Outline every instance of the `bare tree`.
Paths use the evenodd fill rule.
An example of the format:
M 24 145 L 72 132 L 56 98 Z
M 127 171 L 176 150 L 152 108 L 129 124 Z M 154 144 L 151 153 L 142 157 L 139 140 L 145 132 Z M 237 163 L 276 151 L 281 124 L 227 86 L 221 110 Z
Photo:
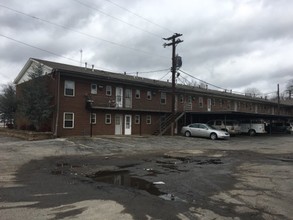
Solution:
M 245 95 L 247 96 L 258 97 L 262 96 L 262 94 L 259 89 L 252 87 L 253 88 L 248 88 L 244 90 Z
M 293 79 L 289 80 L 289 82 L 287 84 L 286 88 L 286 92 L 288 92 L 288 98 L 291 99 L 293 95 L 292 96 L 293 90 Z

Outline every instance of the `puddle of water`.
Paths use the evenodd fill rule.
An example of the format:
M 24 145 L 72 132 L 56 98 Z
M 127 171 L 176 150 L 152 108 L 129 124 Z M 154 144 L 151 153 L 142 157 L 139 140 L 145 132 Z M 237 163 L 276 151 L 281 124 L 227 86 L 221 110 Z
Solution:
M 153 183 L 140 178 L 131 176 L 128 170 L 121 170 L 117 171 L 102 171 L 86 176 L 90 178 L 91 178 L 95 181 L 100 182 L 111 184 L 124 186 L 146 191 L 151 194 L 154 195 L 159 196 L 164 194 L 166 193 L 161 192 Z

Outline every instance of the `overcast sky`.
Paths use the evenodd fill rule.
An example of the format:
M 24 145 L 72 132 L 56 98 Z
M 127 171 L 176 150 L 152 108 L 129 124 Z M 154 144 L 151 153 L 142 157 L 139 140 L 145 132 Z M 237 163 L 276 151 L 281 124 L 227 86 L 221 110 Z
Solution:
M 196 79 L 202 80 L 219 87 L 239 92 L 243 92 L 247 88 L 257 88 L 264 93 L 276 92 L 278 83 L 281 90 L 285 90 L 286 84 L 293 76 L 293 0 L 183 0 L 179 1 L 171 0 L 41 0 L 0 0 L 0 84 L 6 84 L 12 82 L 26 62 L 31 57 L 50 60 L 79 66 L 81 60 L 100 69 L 123 73 L 133 74 L 137 72 L 139 76 L 165 80 L 171 79 L 171 73 L 167 73 L 171 66 L 171 47 L 162 47 L 165 42 L 162 38 L 170 37 L 175 33 L 184 34 L 180 39 L 184 41 L 176 46 L 177 53 L 182 57 L 183 63 L 181 69 L 188 74 L 182 73 L 177 80 L 180 84 L 188 80 L 200 83 Z

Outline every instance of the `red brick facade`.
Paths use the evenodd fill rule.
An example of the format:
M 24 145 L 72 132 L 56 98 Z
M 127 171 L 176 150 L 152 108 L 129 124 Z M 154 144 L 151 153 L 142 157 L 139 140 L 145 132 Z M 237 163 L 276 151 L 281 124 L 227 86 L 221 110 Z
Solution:
M 101 71 L 92 71 L 88 69 L 50 62 L 37 60 L 47 66 L 52 68 L 50 74 L 49 87 L 53 97 L 53 103 L 55 107 L 51 122 L 52 132 L 57 136 L 104 135 L 124 134 L 139 135 L 152 134 L 160 128 L 160 122 L 163 117 L 168 117 L 171 113 L 171 84 L 169 83 L 134 77 L 121 74 L 108 73 Z M 176 89 L 175 108 L 176 112 L 198 113 L 237 112 L 274 115 L 279 110 L 281 115 L 293 115 L 292 106 L 282 105 L 278 108 L 277 104 L 264 99 L 248 97 L 225 92 L 211 90 L 180 85 Z M 95 115 L 95 123 L 91 123 L 91 114 Z

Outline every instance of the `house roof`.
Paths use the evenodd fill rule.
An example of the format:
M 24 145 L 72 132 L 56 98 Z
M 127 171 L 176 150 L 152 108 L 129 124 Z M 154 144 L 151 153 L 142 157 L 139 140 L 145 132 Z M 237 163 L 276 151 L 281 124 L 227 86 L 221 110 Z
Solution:
M 76 76 L 83 77 L 88 77 L 100 79 L 105 79 L 109 80 L 122 81 L 126 83 L 136 84 L 142 86 L 148 86 L 160 88 L 171 89 L 173 85 L 169 82 L 140 77 L 128 75 L 125 73 L 117 73 L 88 68 L 60 63 L 44 60 L 34 58 L 30 58 L 27 62 L 14 81 L 15 84 L 18 84 L 24 76 L 30 66 L 34 63 L 40 63 L 46 66 L 48 70 L 54 71 L 66 72 Z M 277 104 L 276 103 L 266 99 L 236 94 L 231 92 L 215 90 L 210 89 L 184 85 L 178 83 L 176 86 L 177 91 L 188 93 L 196 93 L 198 94 L 215 96 L 231 98 L 231 99 L 244 100 L 254 102 L 264 102 L 273 104 Z

